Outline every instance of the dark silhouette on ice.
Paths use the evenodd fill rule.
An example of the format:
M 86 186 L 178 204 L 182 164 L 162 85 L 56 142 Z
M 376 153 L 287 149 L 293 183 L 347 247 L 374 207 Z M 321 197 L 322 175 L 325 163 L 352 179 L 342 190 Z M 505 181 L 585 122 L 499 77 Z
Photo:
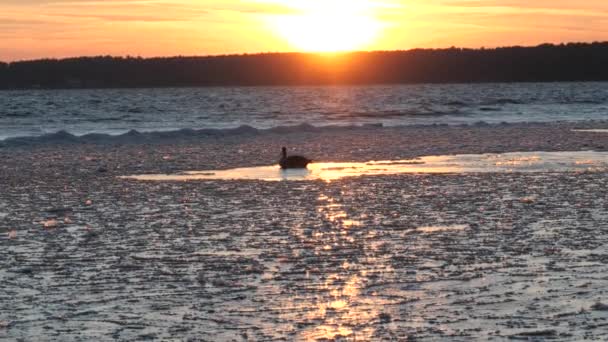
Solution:
M 302 156 L 287 156 L 287 151 L 286 147 L 282 147 L 282 156 L 279 162 L 280 167 L 283 169 L 302 169 L 306 168 L 308 164 L 313 161 Z

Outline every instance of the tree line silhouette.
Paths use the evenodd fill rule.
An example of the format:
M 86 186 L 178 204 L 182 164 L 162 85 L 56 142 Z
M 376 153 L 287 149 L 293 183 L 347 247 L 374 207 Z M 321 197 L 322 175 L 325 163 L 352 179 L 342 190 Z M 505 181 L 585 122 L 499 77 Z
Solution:
M 403 51 L 358 52 L 333 54 L 287 53 L 272 53 L 199 57 L 143 58 L 137 57 L 114 57 L 108 56 L 34 60 L 0 64 L 0 89 L 36 88 L 156 87 L 287 85 L 363 84 L 432 83 L 589 81 L 608 81 L 608 42 L 596 43 L 545 44 L 534 47 L 509 47 L 489 49 L 467 49 L 459 48 L 437 49 L 418 49 Z

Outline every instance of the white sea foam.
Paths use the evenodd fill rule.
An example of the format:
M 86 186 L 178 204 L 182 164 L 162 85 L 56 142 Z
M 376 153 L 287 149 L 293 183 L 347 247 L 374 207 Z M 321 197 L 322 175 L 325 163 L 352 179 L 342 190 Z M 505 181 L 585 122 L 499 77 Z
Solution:
M 608 133 L 608 129 L 577 129 L 572 131 L 576 132 L 591 133 Z

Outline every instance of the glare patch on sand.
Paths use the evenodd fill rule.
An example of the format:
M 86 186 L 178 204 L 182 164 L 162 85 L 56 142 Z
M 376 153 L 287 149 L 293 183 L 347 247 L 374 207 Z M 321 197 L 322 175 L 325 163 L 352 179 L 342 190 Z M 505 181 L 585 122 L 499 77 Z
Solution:
M 452 225 L 448 226 L 433 226 L 419 227 L 415 230 L 425 233 L 434 233 L 438 232 L 455 231 L 463 231 L 469 228 L 469 226 L 467 225 Z
M 608 129 L 574 129 L 573 132 L 578 132 L 595 133 L 608 133 Z
M 411 160 L 379 161 L 373 161 L 362 163 L 329 162 L 315 163 L 309 165 L 308 169 L 281 170 L 278 165 L 211 171 L 193 171 L 170 175 L 158 174 L 124 176 L 119 178 L 143 181 L 182 181 L 217 180 L 310 181 L 314 180 L 333 181 L 348 177 L 407 174 L 442 174 L 467 173 L 535 172 L 567 172 L 608 171 L 608 152 L 579 151 L 577 152 L 522 152 L 495 154 L 427 156 Z

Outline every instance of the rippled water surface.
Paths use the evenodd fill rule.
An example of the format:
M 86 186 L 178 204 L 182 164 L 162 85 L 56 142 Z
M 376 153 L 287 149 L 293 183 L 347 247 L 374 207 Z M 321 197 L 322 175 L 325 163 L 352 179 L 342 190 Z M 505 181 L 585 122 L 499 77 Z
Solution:
M 608 113 L 608 88 L 605 83 L 549 83 L 541 84 L 408 85 L 376 86 L 292 87 L 257 87 L 157 89 L 0 91 L 0 139 L 18 136 L 33 136 L 65 130 L 73 134 L 100 133 L 120 134 L 133 129 L 141 131 L 162 131 L 186 128 L 210 128 L 223 129 L 246 125 L 258 128 L 295 125 L 305 123 L 317 126 L 379 124 L 387 125 L 446 124 L 467 124 L 483 121 L 491 123 L 506 122 L 604 119 Z

